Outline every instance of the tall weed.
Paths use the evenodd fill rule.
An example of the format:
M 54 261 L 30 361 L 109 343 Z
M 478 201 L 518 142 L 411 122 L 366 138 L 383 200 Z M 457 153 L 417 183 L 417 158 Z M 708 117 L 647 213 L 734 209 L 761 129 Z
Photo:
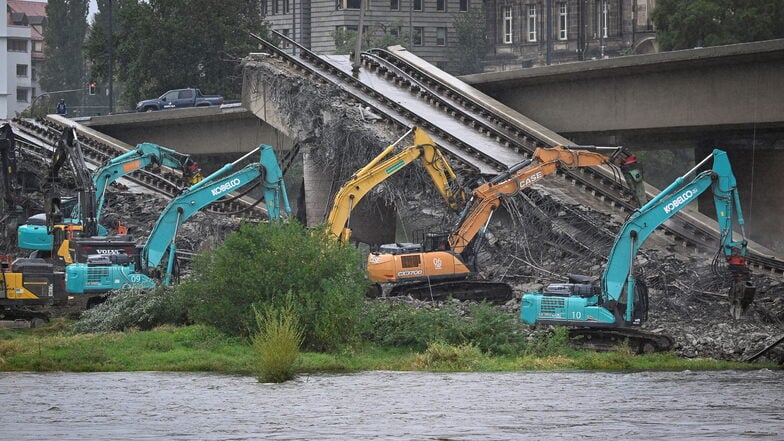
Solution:
M 255 317 L 259 331 L 252 338 L 252 345 L 258 360 L 258 379 L 262 382 L 272 382 L 277 383 L 286 381 L 293 378 L 295 373 L 294 365 L 299 355 L 299 349 L 303 339 L 302 331 L 298 327 L 296 314 L 292 308 L 289 306 L 282 309 L 267 308 L 264 312 L 254 309 Z

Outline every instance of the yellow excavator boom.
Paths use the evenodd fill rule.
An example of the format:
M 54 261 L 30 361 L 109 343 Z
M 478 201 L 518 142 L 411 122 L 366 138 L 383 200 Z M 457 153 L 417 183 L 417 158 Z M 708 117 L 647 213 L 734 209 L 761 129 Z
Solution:
M 331 210 L 327 218 L 327 234 L 334 237 L 342 243 L 346 243 L 350 240 L 351 232 L 349 225 L 351 212 L 359 201 L 372 189 L 409 164 L 418 159 L 429 174 L 436 188 L 450 207 L 457 209 L 465 202 L 465 194 L 456 184 L 457 176 L 434 141 L 420 128 L 414 127 L 365 166 L 356 172 L 341 188 L 335 196 Z M 389 156 L 398 144 L 413 131 L 413 145 L 403 148 L 399 153 Z

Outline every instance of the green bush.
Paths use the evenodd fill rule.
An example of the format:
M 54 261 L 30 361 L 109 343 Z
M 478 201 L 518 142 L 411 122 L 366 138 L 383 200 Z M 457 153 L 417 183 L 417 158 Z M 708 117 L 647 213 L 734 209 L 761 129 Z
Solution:
M 480 349 L 470 343 L 466 343 L 458 345 L 452 345 L 442 342 L 434 342 L 429 344 L 424 353 L 417 356 L 415 363 L 415 367 L 433 370 L 458 371 L 462 371 L 473 370 L 478 364 L 481 359 L 481 353 Z
M 557 326 L 550 331 L 538 334 L 529 340 L 525 349 L 525 355 L 541 357 L 560 355 L 564 354 L 568 350 L 569 332 L 566 327 Z
M 256 323 L 259 330 L 252 338 L 253 347 L 258 359 L 258 379 L 262 382 L 273 382 L 277 383 L 286 381 L 294 377 L 294 364 L 299 354 L 299 348 L 303 340 L 303 335 L 297 324 L 296 316 L 292 308 L 289 306 L 279 310 L 269 308 L 264 312 L 255 311 Z
M 369 341 L 384 346 L 404 346 L 423 351 L 432 343 L 437 341 L 452 345 L 472 344 L 482 351 L 503 354 L 519 353 L 525 349 L 526 341 L 514 314 L 506 313 L 487 303 L 473 304 L 468 307 L 468 315 L 463 315 L 455 305 L 447 304 L 437 309 L 417 309 L 407 304 L 381 301 L 367 303 L 364 313 L 362 329 L 362 336 Z
M 160 286 L 153 289 L 130 288 L 113 292 L 109 295 L 106 301 L 81 313 L 80 320 L 73 325 L 73 331 L 81 333 L 93 333 L 119 331 L 134 328 L 142 330 L 149 330 L 163 324 L 182 324 L 185 320 L 184 307 L 181 300 L 172 288 Z
M 341 245 L 326 236 L 322 230 L 311 231 L 293 220 L 286 224 L 278 222 L 253 225 L 245 224 L 236 232 L 227 237 L 223 244 L 210 253 L 197 256 L 194 262 L 194 275 L 180 286 L 180 290 L 186 299 L 190 316 L 194 321 L 210 324 L 228 333 L 236 335 L 249 335 L 254 332 L 255 321 L 252 306 L 263 310 L 268 307 L 283 309 L 287 298 L 291 298 L 291 305 L 300 321 L 304 337 L 304 347 L 314 350 L 330 350 L 353 339 L 356 334 L 355 329 L 367 284 L 360 254 L 355 248 Z

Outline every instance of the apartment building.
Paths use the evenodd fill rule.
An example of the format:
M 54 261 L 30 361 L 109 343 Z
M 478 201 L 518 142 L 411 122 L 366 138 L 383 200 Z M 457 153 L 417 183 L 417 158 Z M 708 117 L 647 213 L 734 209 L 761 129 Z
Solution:
M 486 42 L 485 71 L 494 71 L 618 56 L 625 54 L 656 52 L 655 31 L 650 15 L 656 0 L 485 0 L 480 3 L 476 0 L 366 0 L 363 29 L 382 28 L 393 34 L 406 36 L 408 50 L 442 68 L 448 68 L 456 38 L 454 26 L 455 14 L 465 13 L 470 7 L 483 5 L 486 17 Z M 322 54 L 334 54 L 336 29 L 358 29 L 361 0 L 262 0 L 262 13 L 274 29 L 290 37 L 306 47 Z
M 45 3 L 41 2 L 14 0 L 0 0 L 0 4 L 7 12 L 7 20 L 3 21 L 0 27 L 0 59 L 0 119 L 10 119 L 27 108 L 35 97 L 42 92 L 37 77 L 44 59 L 43 48 L 43 32 L 46 25 Z

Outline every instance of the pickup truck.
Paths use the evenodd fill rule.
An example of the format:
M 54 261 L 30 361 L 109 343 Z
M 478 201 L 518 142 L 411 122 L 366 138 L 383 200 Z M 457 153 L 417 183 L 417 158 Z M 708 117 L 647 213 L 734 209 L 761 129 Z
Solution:
M 168 91 L 158 98 L 154 99 L 140 101 L 136 107 L 136 112 L 144 112 L 176 108 L 195 107 L 199 107 L 223 104 L 224 100 L 222 96 L 210 96 L 202 95 L 199 89 L 191 88 L 177 89 Z

